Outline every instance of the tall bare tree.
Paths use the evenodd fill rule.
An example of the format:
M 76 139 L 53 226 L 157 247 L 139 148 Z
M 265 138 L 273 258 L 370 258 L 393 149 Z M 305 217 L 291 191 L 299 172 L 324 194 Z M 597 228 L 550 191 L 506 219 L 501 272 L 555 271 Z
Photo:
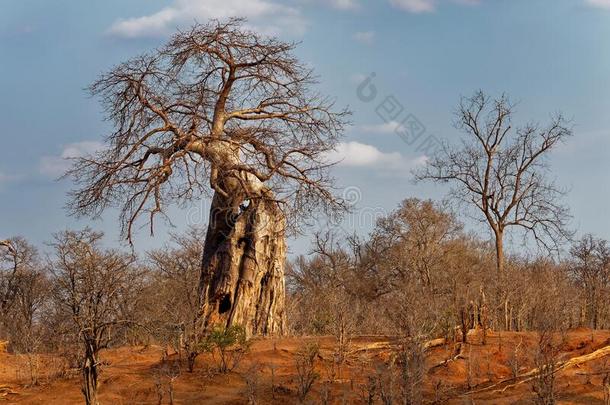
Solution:
M 134 323 L 132 314 L 136 305 L 142 279 L 141 275 L 134 265 L 134 257 L 115 250 L 103 249 L 100 245 L 102 234 L 87 229 L 77 232 L 67 230 L 56 235 L 53 243 L 54 255 L 49 264 L 53 285 L 53 299 L 57 309 L 68 320 L 67 332 L 78 346 L 79 360 L 83 378 L 82 391 L 87 405 L 98 405 L 97 392 L 100 359 L 99 352 L 110 344 L 115 337 L 117 330 Z
M 241 20 L 211 22 L 174 35 L 166 45 L 154 53 L 142 55 L 119 65 L 91 85 L 91 92 L 100 98 L 116 130 L 106 138 L 106 149 L 78 160 L 70 172 L 79 187 L 73 194 L 72 212 L 97 215 L 110 206 L 120 206 L 124 233 L 131 239 L 135 219 L 146 214 L 150 223 L 172 203 L 187 203 L 203 195 L 211 195 L 212 201 L 203 255 L 199 292 L 203 324 L 242 324 L 249 333 L 281 333 L 284 329 L 284 289 L 285 227 L 296 222 L 291 220 L 316 208 L 341 209 L 344 203 L 332 194 L 332 179 L 328 177 L 326 154 L 333 149 L 342 131 L 348 111 L 334 109 L 333 101 L 312 90 L 316 82 L 313 73 L 293 55 L 294 45 L 248 31 Z
M 496 260 L 498 272 L 503 274 L 504 262 L 504 238 L 507 228 L 517 227 L 532 235 L 538 245 L 550 250 L 555 250 L 560 242 L 570 235 L 566 225 L 569 219 L 568 209 L 560 202 L 565 192 L 549 179 L 547 157 L 550 151 L 572 134 L 564 117 L 557 114 L 546 127 L 531 123 L 514 129 L 511 120 L 515 109 L 506 95 L 494 100 L 480 91 L 469 98 L 463 98 L 457 111 L 456 128 L 463 131 L 466 135 L 458 146 L 445 144 L 423 169 L 416 172 L 416 179 L 452 184 L 451 197 L 476 209 L 491 228 L 495 238 Z

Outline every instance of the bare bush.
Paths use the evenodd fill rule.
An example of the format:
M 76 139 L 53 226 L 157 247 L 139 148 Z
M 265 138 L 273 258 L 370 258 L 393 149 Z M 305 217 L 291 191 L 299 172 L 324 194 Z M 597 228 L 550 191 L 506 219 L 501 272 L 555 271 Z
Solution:
M 319 345 L 314 343 L 315 344 L 309 344 L 299 350 L 295 355 L 294 359 L 297 375 L 297 392 L 299 400 L 303 402 L 311 390 L 315 382 L 319 378 L 319 374 L 316 371 L 316 361 L 319 355 Z
M 535 394 L 535 403 L 538 405 L 554 405 L 556 402 L 556 373 L 559 360 L 559 344 L 556 340 L 553 329 L 548 327 L 539 332 L 539 337 L 534 358 L 534 363 L 538 371 L 532 383 L 532 389 Z
M 400 393 L 401 403 L 405 405 L 416 405 L 421 404 L 423 399 L 422 392 L 422 386 L 425 373 L 425 357 L 423 344 L 419 339 L 405 339 L 401 344 L 396 356 L 395 362 L 397 366 L 399 376 L 398 380 L 400 387 Z
M 247 399 L 249 405 L 256 405 L 258 402 L 260 383 L 260 375 L 262 368 L 259 363 L 255 362 L 248 367 L 245 372 L 243 376 L 246 384 L 245 396 Z
M 201 242 L 203 231 L 197 228 L 192 228 L 180 235 L 175 234 L 171 235 L 171 244 L 162 249 L 152 251 L 148 253 L 148 260 L 151 271 L 151 279 L 146 288 L 146 309 L 143 316 L 147 318 L 155 337 L 166 344 L 170 344 L 180 355 L 186 357 L 188 371 L 192 372 L 199 352 L 198 342 L 201 338 L 198 326 L 199 303 L 198 296 L 198 282 L 200 274 L 201 258 Z
M 155 387 L 157 395 L 157 401 L 158 405 L 161 405 L 166 394 L 170 405 L 174 405 L 175 395 L 175 382 L 181 374 L 181 368 L 179 362 L 170 361 L 164 357 L 161 362 L 160 366 L 157 367 L 154 374 Z

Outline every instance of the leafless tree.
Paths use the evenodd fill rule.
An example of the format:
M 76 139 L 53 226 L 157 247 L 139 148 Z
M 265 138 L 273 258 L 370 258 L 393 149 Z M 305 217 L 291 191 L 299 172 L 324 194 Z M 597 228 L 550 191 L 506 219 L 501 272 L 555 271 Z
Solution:
M 558 338 L 554 334 L 556 326 L 548 322 L 540 327 L 538 343 L 534 355 L 534 362 L 538 370 L 532 383 L 532 390 L 535 394 L 535 398 L 534 403 L 538 405 L 554 405 L 556 402 L 557 389 L 556 376 L 561 342 L 557 342 Z
M 293 219 L 318 207 L 341 210 L 345 204 L 332 193 L 332 181 L 327 172 L 327 153 L 333 149 L 342 131 L 348 112 L 334 109 L 334 102 L 312 90 L 316 82 L 313 73 L 293 55 L 294 45 L 248 31 L 241 20 L 234 19 L 224 23 L 216 21 L 175 34 L 166 45 L 155 52 L 137 57 L 119 65 L 91 85 L 92 94 L 99 96 L 115 129 L 106 139 L 106 148 L 92 156 L 78 159 L 70 173 L 79 188 L 72 193 L 71 211 L 77 214 L 97 215 L 110 206 L 120 206 L 124 234 L 130 239 L 136 218 L 146 214 L 152 228 L 154 217 L 163 213 L 170 203 L 187 203 L 204 195 L 213 196 L 204 248 L 200 287 L 201 312 L 204 324 L 243 324 L 249 333 L 275 333 L 284 331 L 284 269 L 286 216 L 290 226 L 296 223 Z
M 51 245 L 54 249 L 54 256 L 48 265 L 52 275 L 54 300 L 58 311 L 63 312 L 69 321 L 71 336 L 80 347 L 80 365 L 82 370 L 83 382 L 82 390 L 86 404 L 97 405 L 97 391 L 99 368 L 99 352 L 111 343 L 117 330 L 134 322 L 131 313 L 137 301 L 141 277 L 137 268 L 133 266 L 134 257 L 115 250 L 103 249 L 100 245 L 102 234 L 86 229 L 82 231 L 65 231 L 55 235 L 54 241 Z
M 462 99 L 457 112 L 456 127 L 466 133 L 459 146 L 445 144 L 423 169 L 416 171 L 416 179 L 452 184 L 451 197 L 474 208 L 482 215 L 494 234 L 498 272 L 502 275 L 504 267 L 504 236 L 507 229 L 513 227 L 519 228 L 530 234 L 540 246 L 554 251 L 560 242 L 570 235 L 567 228 L 569 216 L 568 210 L 560 201 L 565 192 L 547 177 L 547 156 L 556 146 L 570 136 L 572 132 L 562 115 L 554 116 L 547 127 L 531 123 L 515 129 L 512 124 L 514 108 L 506 95 L 494 100 L 480 91 L 469 98 Z
M 305 400 L 319 376 L 315 369 L 317 360 L 319 356 L 319 345 L 315 343 L 310 343 L 301 348 L 295 355 L 294 361 L 297 374 L 297 392 L 300 403 L 304 403 Z
M 0 250 L 0 324 L 4 324 L 3 333 L 7 333 L 9 328 L 16 339 L 15 333 L 23 328 L 28 329 L 33 323 L 34 313 L 40 306 L 40 301 L 44 298 L 44 294 L 38 289 L 42 277 L 40 263 L 37 249 L 24 239 L 18 237 L 1 243 L 8 248 Z
M 17 237 L 2 243 L 10 249 L 0 250 L 0 338 L 8 339 L 12 352 L 26 354 L 29 372 L 30 383 L 34 385 L 38 383 L 38 358 L 36 354 L 40 350 L 47 331 L 38 321 L 44 305 L 48 300 L 48 281 L 44 273 L 37 249 L 23 238 Z
M 600 325 L 602 315 L 607 314 L 608 308 L 608 298 L 610 295 L 610 248 L 605 240 L 600 239 L 588 234 L 574 244 L 571 250 L 572 260 L 570 267 L 578 282 L 582 285 L 584 294 L 584 314 L 585 320 L 590 328 L 597 329 Z
M 396 267 L 398 271 L 410 271 L 416 276 L 423 287 L 430 289 L 436 276 L 435 272 L 440 272 L 443 259 L 447 253 L 447 247 L 446 242 L 457 236 L 463 227 L 451 212 L 429 200 L 421 200 L 414 198 L 404 200 L 400 205 L 399 208 L 380 220 L 377 227 L 378 235 L 394 240 L 397 255 L 402 255 L 407 261 Z
M 200 338 L 197 323 L 199 307 L 198 302 L 198 282 L 201 264 L 202 230 L 196 228 L 192 228 L 183 234 L 171 236 L 171 245 L 149 252 L 148 257 L 151 265 L 152 275 L 152 282 L 148 287 L 151 291 L 149 295 L 150 301 L 148 306 L 151 312 L 149 316 L 157 321 L 158 325 L 157 329 L 161 329 L 178 350 L 185 351 L 189 371 L 192 372 L 198 352 L 197 346 Z
M 18 290 L 17 285 L 17 279 L 20 261 L 17 253 L 12 244 L 8 241 L 3 241 L 2 246 L 8 247 L 0 252 L 0 261 L 2 264 L 2 270 L 0 274 L 0 314 L 6 314 L 9 308 L 14 304 L 14 300 Z

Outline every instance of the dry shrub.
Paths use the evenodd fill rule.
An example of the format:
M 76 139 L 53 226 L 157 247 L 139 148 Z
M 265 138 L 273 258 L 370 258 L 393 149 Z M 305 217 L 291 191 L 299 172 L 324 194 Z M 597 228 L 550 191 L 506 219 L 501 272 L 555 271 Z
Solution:
M 294 360 L 297 373 L 297 392 L 299 400 L 303 402 L 311 390 L 315 382 L 319 377 L 319 375 L 315 369 L 317 359 L 319 355 L 319 346 L 316 342 L 311 344 L 308 344 L 301 348 L 295 355 Z

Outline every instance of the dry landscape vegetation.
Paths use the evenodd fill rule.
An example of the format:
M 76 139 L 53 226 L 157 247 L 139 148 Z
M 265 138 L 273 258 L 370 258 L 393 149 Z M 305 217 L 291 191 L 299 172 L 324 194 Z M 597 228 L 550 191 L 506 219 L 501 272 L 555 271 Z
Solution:
M 351 112 L 317 91 L 316 75 L 292 53 L 297 45 L 249 31 L 243 19 L 198 24 L 174 35 L 165 46 L 117 65 L 92 84 L 89 91 L 99 99 L 114 130 L 104 138 L 105 148 L 75 160 L 66 176 L 75 182 L 68 207 L 72 215 L 96 217 L 109 209 L 119 209 L 120 233 L 130 243 L 142 223 L 151 227 L 173 204 L 187 206 L 203 198 L 212 199 L 207 227 L 177 230 L 165 248 L 142 252 L 103 245 L 104 234 L 89 228 L 63 231 L 50 236 L 44 252 L 18 236 L 0 242 L 0 402 L 31 404 L 367 404 L 610 404 L 610 245 L 596 235 L 574 236 L 562 187 L 554 179 L 548 163 L 548 154 L 572 137 L 571 123 L 558 113 L 543 124 L 516 125 L 515 108 L 506 94 L 493 98 L 480 91 L 458 101 L 455 123 L 463 142 L 443 145 L 413 175 L 418 182 L 447 183 L 452 189 L 444 202 L 407 197 L 395 210 L 380 217 L 369 235 L 346 234 L 338 226 L 315 232 L 310 253 L 287 259 L 286 236 L 312 230 L 303 225 L 311 216 L 359 215 L 337 189 L 328 159 L 349 122 Z M 464 225 L 465 214 L 480 221 L 480 233 L 474 233 Z M 538 250 L 509 248 L 508 236 Z
M 101 354 L 104 371 L 100 377 L 100 403 L 133 404 L 181 403 L 240 404 L 252 403 L 271 404 L 298 403 L 303 387 L 297 363 L 302 353 L 312 346 L 317 348 L 313 366 L 314 373 L 313 384 L 304 399 L 303 403 L 343 404 L 404 403 L 405 381 L 400 380 L 402 364 L 395 362 L 402 349 L 399 337 L 363 336 L 350 339 L 349 351 L 340 365 L 336 360 L 337 344 L 335 337 L 256 338 L 238 368 L 223 374 L 216 369 L 218 363 L 208 355 L 199 357 L 194 372 L 188 372 L 179 354 L 160 346 L 132 346 L 109 349 Z M 536 368 L 535 356 L 538 351 L 538 336 L 525 332 L 490 333 L 486 346 L 480 343 L 480 334 L 472 333 L 469 345 L 444 344 L 425 350 L 424 372 L 417 386 L 423 403 L 452 404 L 472 403 L 527 404 L 536 402 L 532 387 L 541 379 L 530 372 Z M 569 331 L 562 338 L 557 352 L 558 368 L 572 358 L 574 363 L 557 372 L 554 382 L 557 404 L 606 404 L 608 399 L 608 359 L 594 354 L 604 350 L 607 357 L 610 333 L 582 328 Z M 36 382 L 32 384 L 31 359 L 24 355 L 1 354 L 0 376 L 4 382 L 3 393 L 6 403 L 61 404 L 82 402 L 78 371 L 68 369 L 64 359 L 45 355 L 36 356 Z M 522 377 L 515 379 L 513 370 L 518 367 Z M 418 403 L 411 396 L 408 403 Z M 586 358 L 593 353 L 595 359 Z

